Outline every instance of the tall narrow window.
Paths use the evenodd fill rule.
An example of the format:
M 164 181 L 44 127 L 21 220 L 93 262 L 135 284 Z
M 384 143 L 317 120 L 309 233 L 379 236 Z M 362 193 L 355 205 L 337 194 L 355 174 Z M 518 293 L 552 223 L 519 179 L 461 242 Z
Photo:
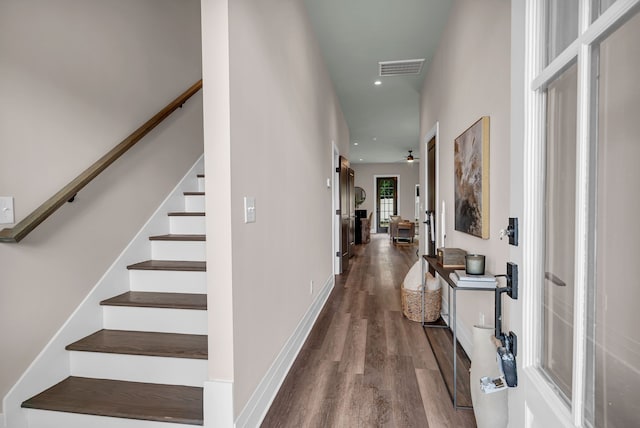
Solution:
M 392 215 L 397 215 L 397 177 L 378 177 L 376 182 L 377 192 L 377 217 L 378 221 L 377 230 L 378 233 L 384 233 L 388 231 L 389 221 L 389 217 Z
M 577 89 L 577 66 L 573 65 L 549 85 L 547 91 L 546 179 L 545 206 L 545 265 L 543 295 L 543 332 L 541 364 L 544 370 L 567 400 L 571 398 L 573 362 L 574 267 L 575 253 L 576 133 Z

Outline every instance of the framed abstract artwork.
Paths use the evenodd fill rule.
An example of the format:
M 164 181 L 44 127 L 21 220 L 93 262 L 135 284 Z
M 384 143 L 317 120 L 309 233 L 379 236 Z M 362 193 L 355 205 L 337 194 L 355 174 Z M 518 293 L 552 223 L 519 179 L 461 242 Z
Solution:
M 455 201 L 455 230 L 470 234 L 483 239 L 489 239 L 489 129 L 490 121 L 488 116 L 484 116 L 472 125 L 458 137 L 454 140 L 454 167 L 455 179 L 454 183 Z

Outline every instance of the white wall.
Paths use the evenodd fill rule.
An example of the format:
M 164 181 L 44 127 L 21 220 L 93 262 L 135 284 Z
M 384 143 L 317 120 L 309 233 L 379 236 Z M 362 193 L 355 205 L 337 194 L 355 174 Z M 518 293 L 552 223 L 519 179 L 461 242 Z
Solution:
M 114 0 L 107 2 L 95 0 L 3 0 L 0 8 L 0 195 L 15 197 L 16 221 L 20 220 L 201 77 L 200 22 L 200 2 L 195 0 Z M 202 152 L 202 98 L 199 93 L 121 159 L 80 192 L 74 203 L 65 205 L 20 243 L 0 245 L 0 342 L 2 346 L 2 363 L 0 367 L 0 397 L 5 394 L 169 192 Z
M 203 3 L 203 43 L 204 79 L 220 92 L 205 92 L 205 149 L 208 173 L 216 174 L 216 184 L 230 201 L 230 212 L 225 208 L 206 219 L 209 226 L 222 231 L 218 240 L 208 243 L 208 266 L 217 267 L 209 273 L 210 314 L 222 309 L 224 315 L 210 318 L 210 347 L 219 355 L 210 360 L 210 380 L 233 381 L 235 417 L 239 414 L 312 303 L 321 286 L 332 278 L 332 194 L 325 181 L 332 176 L 332 141 L 336 142 L 342 154 L 348 155 L 348 130 L 303 5 L 299 0 L 268 2 L 260 0 L 208 0 Z M 243 223 L 243 196 L 256 197 L 256 223 Z M 232 263 L 231 271 L 217 257 Z M 315 282 L 314 294 L 310 294 L 310 280 Z M 207 174 L 207 188 L 212 187 Z
M 374 212 L 373 220 L 375 218 L 374 205 L 376 196 L 375 181 L 375 176 L 399 176 L 398 203 L 398 213 L 403 219 L 407 219 L 413 221 L 415 217 L 415 185 L 419 183 L 419 176 L 422 167 L 419 162 L 409 163 L 399 163 L 361 164 L 352 164 L 355 174 L 355 185 L 363 188 L 366 193 L 366 200 L 356 209 L 366 209 L 368 214 Z
M 505 228 L 508 223 L 509 212 L 510 144 L 510 3 L 502 0 L 488 0 L 480 2 L 472 0 L 455 0 L 436 54 L 427 72 L 421 93 L 421 134 L 422 138 L 439 121 L 439 178 L 440 200 L 436 203 L 439 208 L 443 198 L 446 204 L 447 246 L 462 248 L 468 251 L 487 255 L 487 269 L 494 273 L 505 273 L 509 250 L 508 240 L 499 241 L 499 230 Z M 484 240 L 454 230 L 454 182 L 453 143 L 456 138 L 482 116 L 490 116 L 490 239 Z M 467 332 L 478 322 L 480 313 L 484 313 L 488 324 L 493 322 L 493 293 L 468 293 L 460 292 L 458 298 L 458 316 Z M 421 147 L 421 157 L 425 158 L 424 147 Z

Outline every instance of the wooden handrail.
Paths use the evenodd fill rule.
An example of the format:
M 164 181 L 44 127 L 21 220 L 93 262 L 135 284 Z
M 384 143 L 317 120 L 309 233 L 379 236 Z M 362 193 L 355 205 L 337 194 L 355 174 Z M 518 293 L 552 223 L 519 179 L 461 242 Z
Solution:
M 126 138 L 78 176 L 12 228 L 6 228 L 0 231 L 0 242 L 15 243 L 20 241 L 59 208 L 67 202 L 73 199 L 77 193 L 117 159 L 125 153 L 146 135 L 202 88 L 202 80 L 199 81 L 170 103 Z

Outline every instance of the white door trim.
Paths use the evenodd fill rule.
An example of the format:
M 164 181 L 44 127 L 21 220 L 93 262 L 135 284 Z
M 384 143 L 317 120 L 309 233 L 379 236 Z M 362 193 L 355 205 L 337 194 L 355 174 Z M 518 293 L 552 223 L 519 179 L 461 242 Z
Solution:
M 340 250 L 341 229 L 340 216 L 336 213 L 340 205 L 339 182 L 339 172 L 335 172 L 339 166 L 339 150 L 334 140 L 332 140 L 332 169 L 331 180 L 332 202 L 332 210 L 331 214 L 332 218 L 332 248 L 333 274 L 336 275 L 342 273 L 341 266 L 341 256 L 336 255 Z

